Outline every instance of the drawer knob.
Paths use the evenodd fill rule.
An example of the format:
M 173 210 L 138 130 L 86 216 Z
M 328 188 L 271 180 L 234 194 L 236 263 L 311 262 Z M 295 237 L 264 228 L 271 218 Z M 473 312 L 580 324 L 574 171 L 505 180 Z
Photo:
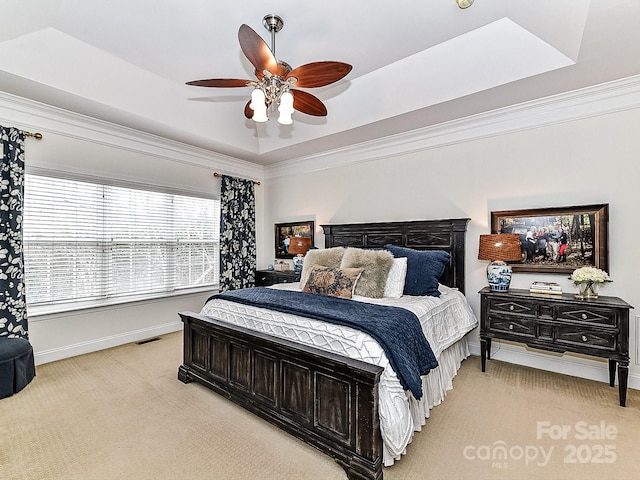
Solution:
M 514 327 L 513 324 L 510 324 L 509 326 L 509 330 L 513 330 Z
M 582 313 L 581 316 L 583 320 L 586 320 L 588 317 L 586 313 Z
M 583 342 L 586 342 L 588 339 L 584 334 L 581 338 Z
M 514 305 L 510 305 L 509 310 L 512 311 L 514 310 Z

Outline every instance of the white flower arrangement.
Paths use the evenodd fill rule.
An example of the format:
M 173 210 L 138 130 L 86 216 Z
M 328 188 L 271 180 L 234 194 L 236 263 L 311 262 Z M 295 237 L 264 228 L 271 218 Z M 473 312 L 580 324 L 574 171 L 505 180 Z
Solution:
M 585 284 L 583 283 L 592 284 L 596 283 L 601 284 L 612 282 L 607 272 L 603 270 L 593 267 L 582 267 L 575 270 L 572 274 L 570 278 L 573 281 L 574 285 Z

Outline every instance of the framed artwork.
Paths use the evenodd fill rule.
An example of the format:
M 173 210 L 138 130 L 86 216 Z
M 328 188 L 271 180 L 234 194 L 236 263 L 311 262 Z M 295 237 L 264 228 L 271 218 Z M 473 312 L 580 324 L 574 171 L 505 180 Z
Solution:
M 547 273 L 570 273 L 577 268 L 585 266 L 592 266 L 608 272 L 608 204 L 593 205 L 504 211 L 491 211 L 491 233 L 517 233 L 520 237 L 522 256 L 521 261 L 511 263 L 513 271 Z
M 275 237 L 275 258 L 282 258 L 291 259 L 300 254 L 304 255 L 314 244 L 314 233 L 315 225 L 314 221 L 307 221 L 305 222 L 282 223 L 274 225 Z

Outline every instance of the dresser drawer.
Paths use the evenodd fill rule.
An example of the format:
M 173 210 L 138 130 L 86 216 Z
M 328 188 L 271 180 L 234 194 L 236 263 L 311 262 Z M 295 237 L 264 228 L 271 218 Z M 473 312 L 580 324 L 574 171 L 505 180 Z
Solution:
M 296 275 L 278 275 L 277 278 L 278 283 L 292 283 L 296 281 L 297 281 Z
M 556 327 L 556 340 L 558 344 L 563 344 L 569 346 L 578 346 L 581 348 L 594 348 L 615 351 L 617 347 L 616 343 L 618 335 L 616 332 L 608 332 L 586 328 L 579 326 L 560 325 Z M 572 349 L 579 352 L 581 349 Z
M 267 273 L 268 272 L 257 272 L 256 275 L 256 285 L 259 286 L 268 286 L 277 283 L 277 281 L 275 275 Z
M 522 337 L 535 338 L 535 323 L 533 320 L 520 318 L 511 318 L 503 316 L 494 316 L 490 315 L 488 321 L 488 331 L 493 332 L 508 333 Z
M 580 322 L 587 325 L 589 324 L 611 326 L 615 326 L 617 323 L 617 315 L 615 310 L 609 309 L 598 309 L 597 307 L 577 305 L 559 305 L 557 308 L 557 320 L 568 320 Z
M 511 299 L 489 298 L 488 301 L 488 307 L 490 311 L 495 312 L 509 313 L 513 314 L 522 315 L 536 316 L 536 302 L 522 299 Z
M 290 283 L 295 282 L 299 280 L 299 273 L 291 270 L 287 271 L 263 270 L 256 270 L 256 286 L 269 286 L 280 283 Z

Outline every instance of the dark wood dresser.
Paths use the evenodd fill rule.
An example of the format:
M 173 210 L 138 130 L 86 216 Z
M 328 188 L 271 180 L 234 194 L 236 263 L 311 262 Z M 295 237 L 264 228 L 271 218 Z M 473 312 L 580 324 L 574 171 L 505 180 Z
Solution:
M 256 270 L 256 286 L 268 286 L 280 283 L 290 283 L 298 281 L 301 274 L 292 270 L 286 271 L 264 270 Z
M 507 292 L 492 292 L 486 287 L 479 292 L 481 297 L 481 327 L 480 331 L 482 366 L 482 372 L 486 370 L 486 360 L 490 359 L 492 338 L 501 339 L 525 344 L 531 347 L 561 353 L 570 352 L 605 358 L 609 359 L 609 374 L 610 386 L 614 387 L 617 368 L 618 376 L 620 405 L 625 407 L 628 376 L 629 354 L 629 311 L 632 307 L 620 298 L 601 296 L 594 300 L 578 300 L 573 294 L 551 295 L 542 295 L 532 294 L 527 290 L 511 289 Z

